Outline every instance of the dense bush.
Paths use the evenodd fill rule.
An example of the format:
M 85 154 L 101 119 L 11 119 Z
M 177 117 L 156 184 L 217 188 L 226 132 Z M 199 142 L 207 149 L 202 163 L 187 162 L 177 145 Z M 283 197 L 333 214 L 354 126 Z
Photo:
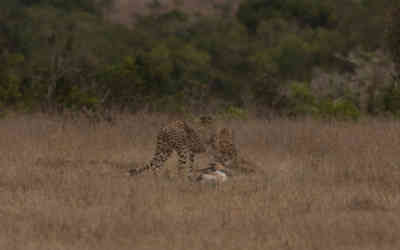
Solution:
M 334 27 L 336 24 L 335 16 L 333 14 L 333 7 L 330 1 L 308 0 L 249 0 L 247 1 L 243 1 L 237 13 L 238 19 L 247 26 L 250 30 L 255 31 L 262 20 L 279 17 L 297 20 L 299 24 L 309 26 L 313 28 L 322 27 Z
M 48 0 L 5 0 L 0 2 L 0 106 L 29 110 L 41 109 L 45 110 L 82 109 L 119 108 L 134 111 L 144 108 L 151 110 L 183 112 L 192 111 L 219 110 L 227 116 L 244 117 L 251 102 L 261 114 L 272 112 L 339 117 L 358 117 L 358 102 L 350 99 L 344 95 L 333 98 L 322 97 L 312 92 L 308 85 L 293 82 L 311 82 L 315 68 L 328 72 L 351 74 L 354 66 L 345 59 L 355 50 L 372 51 L 381 50 L 383 43 L 387 7 L 391 0 L 375 1 L 317 0 L 243 0 L 234 16 L 225 11 L 220 15 L 194 15 L 175 9 L 161 11 L 158 5 L 152 5 L 153 12 L 148 15 L 137 16 L 133 28 L 111 23 L 102 16 L 103 7 L 112 3 L 107 0 L 62 1 Z M 395 111 L 397 91 L 393 89 L 385 93 L 384 110 Z M 395 56 L 398 48 L 393 45 L 399 29 L 397 25 L 391 25 L 388 46 Z
M 19 69 L 20 65 L 24 63 L 24 56 L 17 54 L 4 54 L 0 57 L 0 61 L 2 66 L 0 69 L 0 83 L 1 81 L 0 90 L 0 106 L 6 106 L 15 105 L 23 101 L 21 90 L 22 86 L 22 81 L 21 77 L 19 73 Z
M 390 11 L 389 16 L 387 22 L 387 29 L 386 40 L 388 49 L 391 55 L 393 60 L 396 64 L 397 70 L 400 70 L 400 4 L 398 4 Z M 399 72 L 396 73 L 400 74 Z
M 398 116 L 400 115 L 400 90 L 399 86 L 396 85 L 398 84 L 393 84 L 391 87 L 386 90 L 384 97 L 384 102 L 386 110 Z
M 68 11 L 72 11 L 79 10 L 88 12 L 96 14 L 101 14 L 102 8 L 111 6 L 112 0 L 14 0 L 19 2 L 23 5 L 28 6 L 40 5 L 45 6 L 51 6 L 60 9 Z
M 344 97 L 336 99 L 329 99 L 319 98 L 312 94 L 311 89 L 304 83 L 295 82 L 291 84 L 290 92 L 288 100 L 290 114 L 295 116 L 300 115 L 305 115 L 322 118 L 334 118 L 340 120 L 347 120 L 349 119 L 356 120 L 360 117 L 360 112 L 356 105 L 349 100 L 350 99 Z

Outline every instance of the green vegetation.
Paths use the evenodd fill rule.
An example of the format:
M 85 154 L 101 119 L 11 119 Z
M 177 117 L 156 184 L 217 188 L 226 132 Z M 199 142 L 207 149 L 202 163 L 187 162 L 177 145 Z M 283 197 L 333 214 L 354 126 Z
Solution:
M 151 5 L 152 11 L 149 15 L 137 16 L 132 28 L 112 23 L 103 17 L 103 8 L 113 3 L 109 0 L 60 1 L 52 0 L 4 0 L 0 4 L 0 107 L 28 111 L 55 111 L 88 109 L 93 110 L 114 108 L 134 112 L 144 108 L 153 111 L 181 112 L 213 110 L 233 116 L 242 117 L 254 108 L 258 113 L 277 112 L 282 114 L 315 115 L 320 117 L 349 118 L 355 119 L 363 112 L 374 114 L 400 112 L 400 107 L 397 103 L 398 89 L 391 81 L 373 85 L 374 93 L 383 93 L 378 108 L 373 108 L 376 102 L 369 100 L 367 110 L 362 110 L 362 100 L 356 96 L 338 92 L 327 83 L 320 87 L 332 93 L 323 95 L 310 85 L 315 76 L 315 69 L 328 73 L 351 75 L 358 69 L 349 59 L 353 53 L 374 53 L 388 47 L 394 62 L 398 63 L 399 26 L 394 13 L 389 26 L 386 17 L 393 7 L 390 0 L 379 1 L 311 0 L 244 0 L 235 13 L 223 12 L 219 15 L 193 15 L 177 9 L 161 12 L 159 4 Z
M 386 36 L 387 46 L 391 56 L 395 64 L 397 72 L 396 73 L 397 77 L 396 78 L 397 82 L 400 78 L 400 5 L 398 2 L 397 4 L 394 8 L 393 7 L 389 13 L 390 14 L 387 23 L 387 32 Z
M 310 115 L 315 117 L 326 118 L 333 118 L 339 120 L 347 120 L 349 119 L 356 120 L 360 117 L 360 112 L 351 99 L 345 97 L 341 97 L 336 99 L 326 98 L 319 98 L 312 94 L 311 89 L 307 85 L 307 84 L 295 82 L 290 87 L 290 93 L 288 101 L 289 106 L 288 109 L 291 115 Z

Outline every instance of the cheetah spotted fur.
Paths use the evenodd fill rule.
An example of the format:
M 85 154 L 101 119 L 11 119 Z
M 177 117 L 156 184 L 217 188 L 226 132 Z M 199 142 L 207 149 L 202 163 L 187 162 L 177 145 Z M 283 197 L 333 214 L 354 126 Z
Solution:
M 235 141 L 235 137 L 233 129 L 229 128 L 220 128 L 212 139 L 211 144 L 211 154 L 213 158 L 214 163 L 219 163 L 226 167 L 231 168 L 236 167 L 237 163 L 238 153 Z
M 157 136 L 157 141 L 155 153 L 151 161 L 143 167 L 138 169 L 131 169 L 129 172 L 130 175 L 137 175 L 149 170 L 153 171 L 153 173 L 157 175 L 160 169 L 175 150 L 178 157 L 178 171 L 181 173 L 186 170 L 188 178 L 192 175 L 195 155 L 206 152 L 206 143 L 211 140 L 209 138 L 203 139 L 199 137 L 198 133 L 184 121 L 178 120 L 167 125 L 160 130 Z M 212 118 L 208 117 L 200 117 L 200 125 L 204 131 L 208 127 L 212 127 Z

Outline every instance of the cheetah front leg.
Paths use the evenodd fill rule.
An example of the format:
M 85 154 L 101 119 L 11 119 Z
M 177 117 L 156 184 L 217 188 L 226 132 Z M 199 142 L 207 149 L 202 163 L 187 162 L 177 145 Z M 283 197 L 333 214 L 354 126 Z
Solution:
M 188 149 L 186 148 L 178 148 L 176 150 L 178 157 L 178 171 L 180 175 L 183 173 L 190 179 L 193 174 L 194 157 L 194 153 Z

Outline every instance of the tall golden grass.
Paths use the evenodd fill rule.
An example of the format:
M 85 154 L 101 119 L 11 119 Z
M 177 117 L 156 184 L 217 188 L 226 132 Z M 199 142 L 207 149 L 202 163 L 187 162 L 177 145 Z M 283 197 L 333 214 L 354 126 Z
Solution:
M 9 117 L 0 121 L 0 249 L 76 250 L 91 249 L 101 250 L 146 249 L 269 249 L 273 250 L 286 249 L 400 249 L 400 123 L 396 121 L 367 120 L 356 123 L 326 122 L 309 120 L 293 121 L 282 119 L 267 120 L 255 119 L 244 121 L 219 121 L 220 125 L 235 128 L 240 152 L 259 166 L 255 175 L 237 177 L 217 187 L 190 183 L 174 178 L 145 176 L 129 177 L 124 174 L 131 167 L 142 164 L 152 156 L 157 130 L 171 118 L 144 114 L 120 116 L 112 127 L 106 123 L 92 126 L 83 119 L 72 121 L 41 115 Z M 173 172 L 176 159 L 171 159 L 163 170 Z M 202 155 L 196 162 L 197 168 L 207 161 Z

